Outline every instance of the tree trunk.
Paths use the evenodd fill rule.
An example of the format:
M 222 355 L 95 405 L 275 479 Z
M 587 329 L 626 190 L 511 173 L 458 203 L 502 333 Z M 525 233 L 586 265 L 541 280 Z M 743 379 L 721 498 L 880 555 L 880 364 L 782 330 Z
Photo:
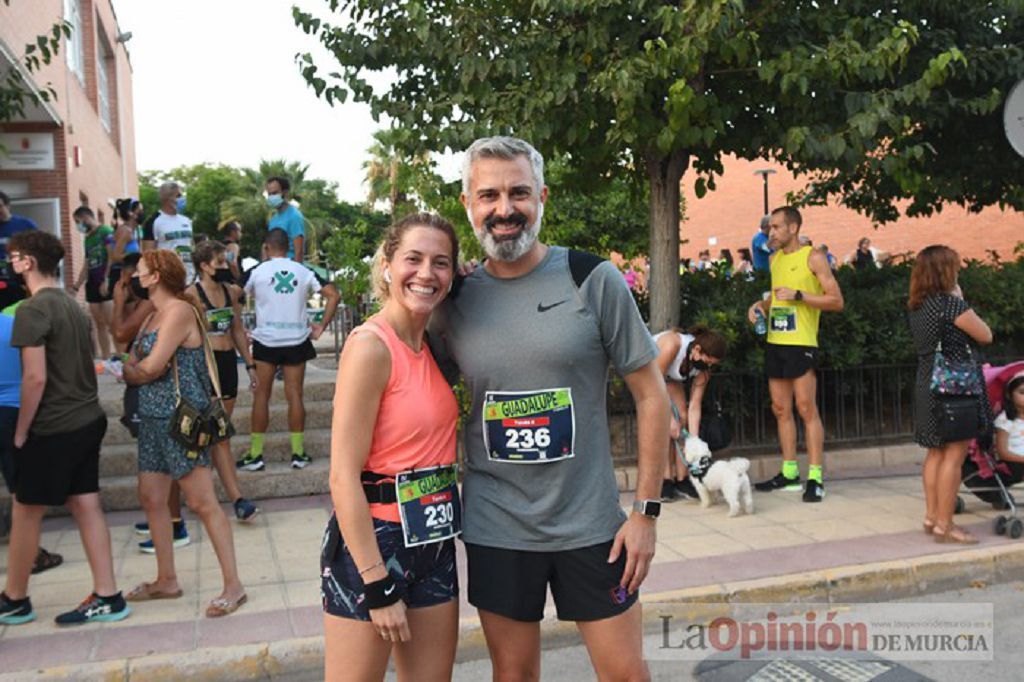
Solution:
M 650 328 L 654 333 L 678 325 L 680 309 L 679 274 L 680 216 L 680 181 L 689 163 L 689 152 L 679 150 L 666 155 L 659 152 L 650 152 L 646 158 L 646 166 L 650 187 L 650 271 L 648 284 L 650 295 Z

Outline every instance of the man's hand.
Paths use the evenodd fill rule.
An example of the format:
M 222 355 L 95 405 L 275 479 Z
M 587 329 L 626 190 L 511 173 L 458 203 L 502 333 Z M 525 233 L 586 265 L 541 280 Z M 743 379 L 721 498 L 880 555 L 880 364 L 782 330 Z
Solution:
M 311 333 L 311 338 L 315 341 L 319 339 L 325 329 L 324 325 L 319 323 L 315 323 L 310 325 Z
M 777 300 L 790 301 L 795 301 L 797 292 L 796 290 L 786 287 L 779 287 L 774 290 L 775 297 Z
M 655 552 L 656 536 L 656 521 L 634 511 L 616 534 L 607 563 L 615 563 L 624 547 L 627 555 L 625 569 L 619 584 L 631 594 L 637 591 L 647 575 Z
M 27 440 L 28 436 L 27 432 L 16 431 L 14 437 L 13 443 L 15 448 L 18 449 L 22 448 Z
M 247 368 L 247 373 L 249 377 L 250 381 L 250 389 L 255 390 L 259 385 L 258 376 L 255 367 Z
M 764 310 L 762 305 L 762 301 L 757 301 L 749 307 L 748 312 L 748 319 L 751 324 L 756 324 L 756 312 L 759 308 L 762 312 L 764 315 Z

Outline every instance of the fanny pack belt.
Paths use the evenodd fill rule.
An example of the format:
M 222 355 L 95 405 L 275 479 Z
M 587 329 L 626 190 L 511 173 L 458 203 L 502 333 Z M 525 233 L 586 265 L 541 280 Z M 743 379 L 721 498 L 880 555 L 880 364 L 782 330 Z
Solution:
M 394 483 L 395 477 L 368 471 L 364 471 L 361 475 L 362 487 L 367 500 L 370 504 L 392 504 L 397 503 L 397 495 Z

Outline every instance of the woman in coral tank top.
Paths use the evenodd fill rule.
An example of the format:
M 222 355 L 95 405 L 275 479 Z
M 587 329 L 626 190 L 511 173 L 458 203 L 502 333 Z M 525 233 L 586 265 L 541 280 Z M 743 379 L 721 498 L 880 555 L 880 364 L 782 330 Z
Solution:
M 458 254 L 458 241 L 451 224 L 434 214 L 422 213 L 408 216 L 391 226 L 373 262 L 374 295 L 383 303 L 381 311 L 351 333 L 342 352 L 337 379 L 332 427 L 330 487 L 334 509 L 322 545 L 321 571 L 324 611 L 327 679 L 383 679 L 392 650 L 400 679 L 448 680 L 452 675 L 458 630 L 458 593 L 454 541 L 462 526 L 455 467 L 457 403 L 423 337 L 431 313 L 451 290 Z

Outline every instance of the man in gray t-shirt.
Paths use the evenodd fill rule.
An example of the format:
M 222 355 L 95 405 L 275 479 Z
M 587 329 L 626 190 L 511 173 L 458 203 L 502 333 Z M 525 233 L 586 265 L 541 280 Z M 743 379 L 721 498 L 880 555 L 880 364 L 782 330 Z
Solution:
M 496 137 L 476 141 L 467 152 L 463 170 L 463 204 L 489 259 L 457 287 L 431 320 L 432 344 L 441 363 L 456 366 L 473 397 L 465 432 L 464 539 L 469 560 L 469 601 L 478 608 L 497 677 L 539 678 L 539 626 L 549 588 L 560 619 L 577 621 L 599 678 L 646 677 L 641 645 L 641 616 L 636 594 L 653 558 L 662 444 L 668 437 L 668 402 L 663 380 L 655 365 L 656 349 L 618 270 L 602 258 L 537 242 L 547 189 L 543 183 L 543 159 L 533 147 L 519 139 Z M 640 449 L 636 507 L 628 519 L 620 508 L 610 452 L 606 399 L 609 366 L 622 375 L 637 404 Z

